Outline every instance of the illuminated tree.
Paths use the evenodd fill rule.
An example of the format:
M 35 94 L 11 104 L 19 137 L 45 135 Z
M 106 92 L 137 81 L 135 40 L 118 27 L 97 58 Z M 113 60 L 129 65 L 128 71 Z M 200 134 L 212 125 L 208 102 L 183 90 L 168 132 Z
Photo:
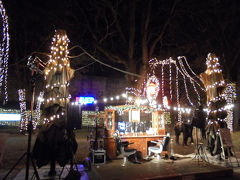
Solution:
M 207 70 L 203 73 L 201 75 L 204 85 L 206 89 L 207 97 L 207 104 L 209 111 L 209 116 L 208 118 L 213 121 L 220 120 L 222 122 L 227 115 L 226 109 L 225 111 L 226 101 L 224 91 L 226 84 L 224 79 L 222 73 L 218 59 L 215 54 L 213 54 L 209 53 L 207 59 L 206 63 L 207 65 Z
M 59 118 L 64 115 L 66 105 L 69 101 L 69 82 L 73 75 L 74 71 L 70 67 L 70 63 L 68 57 L 69 52 L 68 49 L 68 44 L 69 40 L 64 30 L 57 30 L 52 40 L 52 43 L 50 59 L 47 64 L 47 68 L 44 70 L 46 86 L 45 87 L 45 98 L 44 111 L 43 113 L 45 117 L 43 122 L 49 122 Z
M 225 97 L 224 90 L 226 86 L 225 80 L 224 80 L 218 59 L 215 54 L 213 54 L 209 53 L 207 59 L 206 63 L 207 65 L 207 70 L 203 73 L 201 75 L 207 94 L 208 118 L 208 124 L 206 128 L 207 130 L 207 148 L 211 153 L 211 155 L 216 155 L 221 153 L 222 151 L 221 146 L 216 146 L 220 143 L 221 139 L 219 134 L 220 128 L 226 128 L 227 124 L 224 120 L 227 116 L 226 106 L 227 104 Z

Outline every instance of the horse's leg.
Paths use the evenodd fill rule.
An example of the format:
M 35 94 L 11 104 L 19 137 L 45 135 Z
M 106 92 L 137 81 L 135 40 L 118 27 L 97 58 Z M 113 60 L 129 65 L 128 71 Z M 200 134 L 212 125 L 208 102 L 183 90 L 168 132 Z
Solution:
M 206 135 L 205 128 L 201 128 L 201 133 L 202 139 L 206 139 Z
M 194 142 L 192 133 L 193 131 L 193 126 L 191 126 L 190 133 L 191 142 L 193 145 Z
M 179 135 L 176 135 L 176 144 L 179 144 Z
M 187 146 L 188 137 L 186 132 L 183 132 L 183 145 L 186 145 Z

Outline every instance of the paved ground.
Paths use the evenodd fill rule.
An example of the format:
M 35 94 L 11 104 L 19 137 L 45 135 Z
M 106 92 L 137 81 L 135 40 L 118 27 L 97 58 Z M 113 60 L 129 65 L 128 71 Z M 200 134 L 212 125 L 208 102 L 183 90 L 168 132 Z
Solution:
M 37 170 L 39 176 L 41 180 L 46 180 L 53 179 L 51 180 L 58 179 L 65 179 L 69 173 L 70 171 L 70 166 L 68 165 L 63 168 L 59 166 L 56 167 L 56 171 L 57 173 L 55 177 L 48 177 L 48 174 L 50 167 L 48 166 L 43 167 Z M 88 175 L 86 171 L 84 171 L 84 166 L 82 165 L 78 165 L 77 170 L 78 168 L 78 172 L 80 176 L 79 180 L 89 180 L 89 179 Z M 24 180 L 25 178 L 25 169 L 22 169 L 13 180 Z M 36 179 L 36 176 L 34 174 L 34 170 L 31 168 L 29 172 L 29 179 L 33 178 Z M 75 167 L 74 170 L 76 170 L 76 169 Z
M 175 153 L 176 160 L 162 159 L 153 158 L 149 160 L 142 160 L 140 164 L 135 164 L 129 161 L 127 163 L 125 167 L 121 166 L 122 162 L 121 157 L 115 160 L 109 161 L 102 165 L 92 165 L 91 171 L 85 171 L 83 165 L 78 165 L 78 169 L 82 177 L 76 179 L 87 180 L 126 180 L 135 179 L 133 180 L 142 179 L 156 179 L 179 180 L 211 179 L 224 180 L 230 179 L 235 180 L 240 179 L 240 168 L 234 158 L 231 158 L 232 162 L 232 167 L 229 167 L 229 161 L 216 161 L 214 157 L 209 157 L 209 163 L 204 161 L 200 158 L 196 158 L 195 154 L 191 154 L 183 156 Z M 41 180 L 58 179 L 64 179 L 69 172 L 69 166 L 66 166 L 64 169 L 58 166 L 57 169 L 57 176 L 53 178 L 49 178 L 47 174 L 49 170 L 49 165 L 37 170 Z M 21 180 L 25 178 L 25 168 L 23 168 L 17 175 L 13 180 Z M 32 177 L 33 169 L 30 169 L 30 177 Z
M 138 179 L 152 179 L 171 178 L 188 180 L 186 179 L 202 179 L 207 176 L 209 177 L 204 179 L 211 179 L 217 176 L 222 176 L 216 178 L 219 180 L 235 179 L 234 180 L 240 179 L 240 167 L 237 167 L 236 160 L 232 160 L 234 168 L 228 168 L 229 164 L 228 161 L 218 162 L 214 156 L 208 155 L 211 164 L 204 163 L 200 161 L 192 160 L 195 155 L 195 145 L 190 144 L 187 147 L 173 143 L 173 149 L 176 156 L 178 156 L 177 160 L 173 162 L 170 160 L 162 160 L 158 161 L 154 159 L 150 161 L 145 161 L 141 164 L 134 164 L 128 163 L 127 167 L 122 167 L 121 164 L 122 159 L 107 162 L 106 164 L 99 166 L 92 165 L 92 171 L 85 171 L 81 170 L 81 179 L 88 179 L 92 180 L 99 179 Z M 14 133 L 11 133 L 8 138 L 3 159 L 3 164 L 0 168 L 0 180 L 2 179 L 17 160 L 26 151 L 27 143 L 27 136 Z M 75 157 L 79 165 L 82 161 L 88 154 L 88 142 L 86 137 L 88 133 L 87 129 L 83 129 L 76 132 L 76 135 L 79 146 Z M 9 176 L 8 180 L 16 179 L 17 180 L 25 179 L 25 160 L 20 162 L 20 163 Z M 49 170 L 49 166 L 38 169 L 41 179 L 50 179 L 46 176 Z M 237 156 L 240 160 L 239 139 L 239 133 L 233 135 L 237 152 Z M 64 178 L 68 173 L 68 168 L 64 168 L 61 178 Z M 32 146 L 34 143 L 36 135 L 34 135 L 32 141 Z M 59 167 L 58 170 L 58 175 L 63 168 Z M 230 173 L 234 173 L 232 177 L 228 177 Z M 59 176 L 54 178 L 59 180 Z M 169 149 L 171 151 L 171 143 Z M 31 168 L 29 172 L 33 172 Z
M 115 160 L 111 162 L 107 162 L 105 165 L 97 166 L 93 166 L 93 171 L 96 173 L 94 179 L 110 180 L 133 179 L 182 179 L 186 180 L 186 179 L 190 180 L 195 179 L 221 179 L 220 177 L 227 179 L 229 178 L 232 179 L 237 178 L 235 179 L 240 179 L 240 174 L 236 174 L 240 169 L 240 167 L 231 168 L 225 166 L 226 162 L 216 165 L 211 164 L 205 162 L 201 160 L 193 159 L 195 155 L 194 154 L 187 156 L 178 156 L 177 160 L 173 161 L 168 159 L 168 160 L 161 159 L 159 160 L 155 158 L 150 161 L 146 161 L 141 164 L 134 164 L 130 162 L 124 167 L 121 167 L 122 159 Z M 234 161 L 233 166 L 237 165 Z M 236 171 L 236 173 L 233 172 Z

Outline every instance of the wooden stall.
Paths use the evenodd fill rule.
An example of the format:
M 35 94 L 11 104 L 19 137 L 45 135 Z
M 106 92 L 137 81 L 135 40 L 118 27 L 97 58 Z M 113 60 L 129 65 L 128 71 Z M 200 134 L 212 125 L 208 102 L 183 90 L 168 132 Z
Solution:
M 105 140 L 105 145 L 108 157 L 111 158 L 116 158 L 116 148 L 115 141 L 113 137 L 114 133 L 118 130 L 122 141 L 126 141 L 130 142 L 129 148 L 133 148 L 136 149 L 142 153 L 142 156 L 147 156 L 148 147 L 152 140 L 157 141 L 155 140 L 160 140 L 166 135 L 165 128 L 165 124 L 164 111 L 155 111 L 151 110 L 147 107 L 138 107 L 132 106 L 126 105 L 128 106 L 116 106 L 109 108 L 105 110 L 105 119 L 106 117 L 105 124 L 106 131 Z

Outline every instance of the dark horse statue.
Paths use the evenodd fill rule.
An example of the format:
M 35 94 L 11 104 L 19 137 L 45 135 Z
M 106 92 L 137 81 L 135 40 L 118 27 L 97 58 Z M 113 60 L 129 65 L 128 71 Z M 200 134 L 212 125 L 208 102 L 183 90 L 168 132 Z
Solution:
M 192 127 L 191 123 L 183 122 L 177 121 L 179 122 L 176 122 L 174 127 L 176 139 L 176 143 L 179 144 L 179 137 L 181 134 L 182 132 L 183 134 L 183 145 L 187 145 L 188 139 L 189 138 L 191 139 L 191 143 L 193 143 L 193 138 L 192 134 L 193 126 Z
M 201 134 L 201 138 L 204 139 L 206 139 L 206 120 L 207 114 L 204 112 L 202 104 L 201 106 L 200 104 L 199 108 L 196 109 L 194 113 L 194 116 L 192 122 L 192 126 L 196 126 L 195 127 L 200 129 Z
M 202 106 L 198 106 L 200 107 L 196 109 L 193 117 L 189 116 L 183 116 L 182 122 L 178 121 L 176 122 L 174 127 L 176 139 L 176 143 L 179 144 L 179 137 L 182 132 L 183 134 L 183 145 L 187 145 L 188 139 L 189 138 L 191 139 L 191 143 L 193 143 L 193 137 L 192 135 L 193 127 L 199 128 L 201 132 L 201 137 L 205 139 L 206 137 L 205 127 L 206 125 L 206 113 L 204 113 L 203 108 Z

